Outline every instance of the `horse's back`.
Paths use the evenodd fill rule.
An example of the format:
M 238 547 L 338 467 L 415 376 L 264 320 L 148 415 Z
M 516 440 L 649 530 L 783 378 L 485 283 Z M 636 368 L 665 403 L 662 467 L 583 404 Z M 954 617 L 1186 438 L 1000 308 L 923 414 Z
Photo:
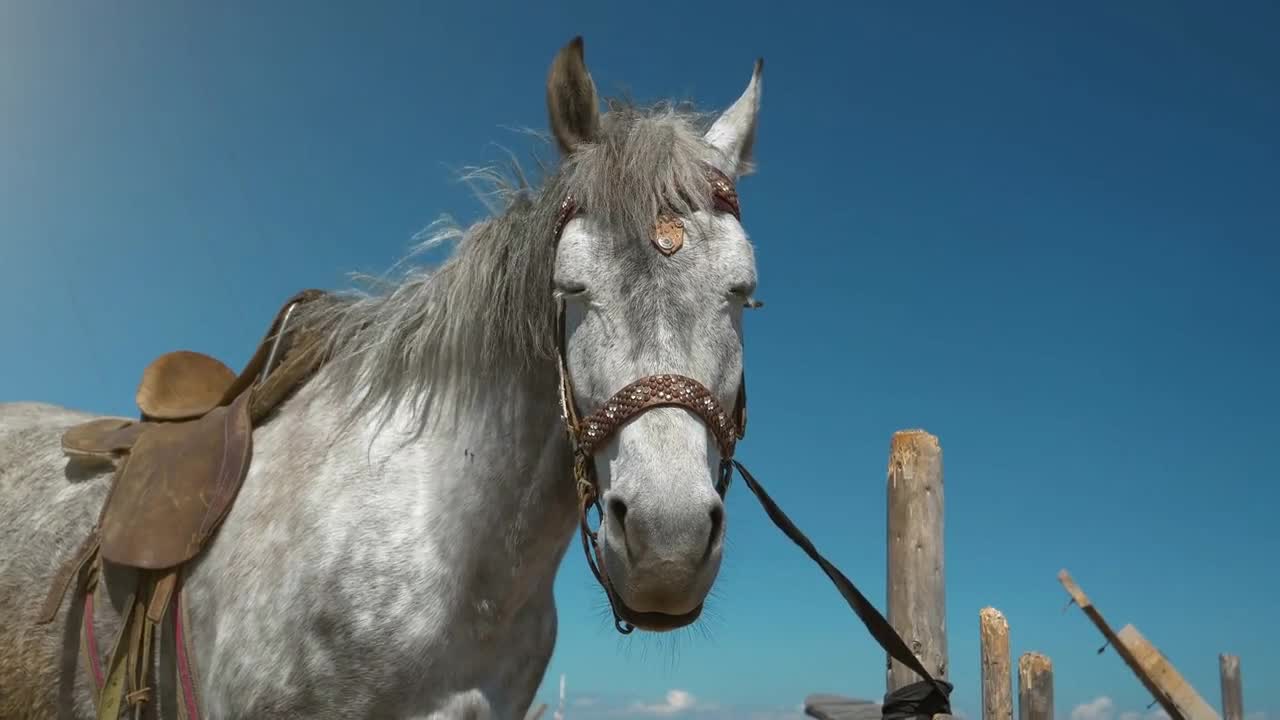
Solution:
M 78 546 L 92 526 L 109 487 L 105 477 L 112 470 L 107 466 L 68 462 L 61 450 L 60 436 L 72 426 L 96 416 L 46 403 L 0 403 L 0 718 L 78 717 L 58 708 L 67 705 L 69 688 L 60 689 L 59 672 L 65 657 L 62 651 L 64 641 L 79 642 L 74 623 L 68 625 L 67 602 L 51 625 L 36 625 L 34 621 L 60 563 Z M 83 671 L 73 673 L 80 713 L 85 712 Z

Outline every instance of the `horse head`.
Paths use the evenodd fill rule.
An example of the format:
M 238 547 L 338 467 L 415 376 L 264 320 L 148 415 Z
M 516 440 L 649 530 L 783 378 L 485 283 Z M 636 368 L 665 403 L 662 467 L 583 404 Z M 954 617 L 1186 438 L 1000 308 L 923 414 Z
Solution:
M 734 181 L 750 169 L 760 97 L 761 61 L 738 100 L 701 131 L 658 114 L 639 115 L 620 105 L 601 113 L 593 80 L 585 64 L 581 37 L 563 47 L 552 63 L 546 86 L 550 125 L 561 155 L 564 196 L 554 231 L 557 240 L 552 289 L 560 310 L 560 362 L 565 411 L 575 446 L 584 535 L 593 547 L 587 552 L 620 621 L 649 630 L 674 630 L 696 620 L 721 564 L 726 526 L 724 495 L 729 460 L 745 419 L 742 312 L 752 305 L 757 276 L 752 248 L 741 221 Z M 588 531 L 584 513 L 590 505 L 600 511 L 600 528 Z

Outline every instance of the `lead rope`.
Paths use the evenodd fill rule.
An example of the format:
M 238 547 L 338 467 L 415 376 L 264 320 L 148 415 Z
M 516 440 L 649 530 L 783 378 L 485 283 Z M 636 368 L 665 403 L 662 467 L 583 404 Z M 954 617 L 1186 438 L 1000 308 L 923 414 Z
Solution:
M 889 720 L 904 717 L 931 717 L 935 714 L 951 714 L 949 697 L 953 687 L 949 682 L 934 678 L 910 649 L 898 633 L 880 612 L 841 571 L 822 556 L 810 541 L 779 507 L 745 467 L 736 459 L 730 461 L 776 526 L 808 555 L 823 570 L 878 644 L 893 658 L 924 679 L 888 694 L 882 707 L 883 717 Z

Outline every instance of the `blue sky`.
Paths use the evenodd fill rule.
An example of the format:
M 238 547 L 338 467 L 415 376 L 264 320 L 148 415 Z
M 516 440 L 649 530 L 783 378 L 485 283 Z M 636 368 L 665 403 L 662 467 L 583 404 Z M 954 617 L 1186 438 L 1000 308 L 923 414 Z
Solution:
M 1132 621 L 1218 706 L 1217 652 L 1241 655 L 1247 710 L 1280 718 L 1280 638 L 1275 567 L 1280 333 L 1280 65 L 1276 5 L 1245 0 L 1223 8 L 1180 2 L 950 4 L 851 3 L 839 8 L 801 3 L 510 4 L 144 3 L 0 4 L 0 274 L 0 397 L 129 414 L 138 370 L 155 353 L 187 346 L 242 364 L 278 303 L 301 287 L 343 287 L 349 271 L 383 272 L 409 248 L 413 234 L 444 212 L 471 221 L 485 213 L 456 172 L 530 146 L 512 127 L 545 128 L 544 77 L 554 50 L 580 32 L 599 88 L 648 100 L 675 95 L 720 109 L 741 93 L 757 55 L 766 59 L 757 175 L 740 184 L 746 225 L 756 245 L 765 309 L 747 320 L 752 427 L 740 455 L 827 555 L 883 605 L 885 462 L 891 432 L 921 426 L 939 436 L 945 451 L 947 605 L 955 708 L 978 715 L 978 609 L 993 604 L 1009 617 L 1014 654 L 1037 649 L 1054 659 L 1058 714 L 1092 720 L 1145 713 L 1150 698 L 1079 611 L 1070 608 L 1054 574 L 1067 567 L 1117 626 Z M 567 675 L 572 718 L 791 713 L 811 691 L 880 697 L 884 656 L 810 561 L 776 532 L 739 482 L 729 500 L 730 549 L 704 631 L 619 640 L 579 552 L 570 552 L 557 584 L 561 634 L 540 699 L 553 703 L 559 674 Z

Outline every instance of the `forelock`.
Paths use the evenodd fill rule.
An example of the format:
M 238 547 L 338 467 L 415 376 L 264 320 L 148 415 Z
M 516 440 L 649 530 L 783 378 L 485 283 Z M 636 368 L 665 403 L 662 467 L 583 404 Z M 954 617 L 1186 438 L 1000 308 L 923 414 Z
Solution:
M 626 237 L 649 227 L 660 210 L 668 208 L 681 215 L 712 208 L 711 187 L 705 172 L 705 163 L 711 160 L 712 152 L 703 139 L 705 116 L 667 104 L 644 108 L 614 100 L 603 116 L 599 136 L 580 147 L 562 164 L 560 188 L 573 196 L 576 205 L 613 234 Z

